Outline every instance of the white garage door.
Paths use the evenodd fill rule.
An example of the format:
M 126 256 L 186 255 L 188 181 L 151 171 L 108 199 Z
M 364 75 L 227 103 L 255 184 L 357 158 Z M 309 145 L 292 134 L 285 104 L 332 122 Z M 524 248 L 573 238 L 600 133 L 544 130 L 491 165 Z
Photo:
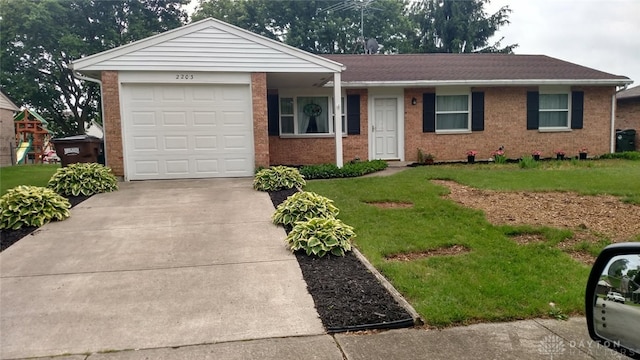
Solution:
M 253 176 L 254 166 L 253 133 L 250 90 L 248 85 L 175 85 L 153 84 L 123 84 L 124 109 L 123 113 L 126 172 L 127 178 L 131 180 Z

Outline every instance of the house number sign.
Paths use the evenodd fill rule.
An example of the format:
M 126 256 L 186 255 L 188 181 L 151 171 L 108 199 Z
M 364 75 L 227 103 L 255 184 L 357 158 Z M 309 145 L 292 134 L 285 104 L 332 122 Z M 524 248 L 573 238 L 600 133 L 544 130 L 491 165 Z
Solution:
M 176 75 L 175 79 L 180 80 L 192 80 L 194 79 L 194 75 L 192 74 L 176 74 L 175 77 Z

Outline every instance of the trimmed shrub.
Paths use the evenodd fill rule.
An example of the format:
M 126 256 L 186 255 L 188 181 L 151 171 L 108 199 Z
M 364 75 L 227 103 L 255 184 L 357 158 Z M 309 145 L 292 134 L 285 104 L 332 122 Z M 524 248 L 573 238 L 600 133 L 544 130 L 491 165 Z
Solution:
M 383 170 L 388 166 L 387 162 L 383 160 L 373 160 L 371 161 L 355 161 L 344 164 L 343 168 L 339 168 L 334 164 L 326 164 L 302 166 L 300 170 L 305 179 L 324 179 L 335 178 L 356 177 Z
M 277 191 L 285 189 L 291 189 L 295 187 L 301 188 L 307 184 L 300 172 L 295 168 L 283 166 L 275 166 L 270 168 L 261 170 L 256 174 L 253 183 L 254 189 L 261 191 Z
M 118 189 L 117 182 L 117 178 L 112 174 L 111 169 L 100 164 L 96 163 L 76 163 L 58 169 L 49 181 L 47 186 L 63 196 L 89 196 L 94 194 L 114 191 Z
M 333 201 L 330 199 L 312 192 L 299 192 L 290 196 L 277 207 L 272 219 L 275 224 L 281 224 L 285 226 L 293 226 L 296 222 L 308 220 L 312 218 L 335 218 L 339 212 L 338 208 L 333 205 Z
M 344 224 L 341 220 L 333 218 L 312 218 L 307 221 L 297 222 L 286 238 L 289 247 L 292 251 L 303 250 L 309 256 L 313 255 L 322 257 L 328 253 L 338 256 L 344 256 L 347 251 L 351 251 L 351 239 L 356 237 L 352 227 Z
M 69 209 L 71 206 L 68 200 L 50 189 L 43 187 L 22 185 L 11 189 L 4 195 L 0 199 L 0 229 L 9 229 L 16 230 L 26 226 L 32 226 L 39 227 L 53 220 L 63 220 L 69 217 L 70 214 Z

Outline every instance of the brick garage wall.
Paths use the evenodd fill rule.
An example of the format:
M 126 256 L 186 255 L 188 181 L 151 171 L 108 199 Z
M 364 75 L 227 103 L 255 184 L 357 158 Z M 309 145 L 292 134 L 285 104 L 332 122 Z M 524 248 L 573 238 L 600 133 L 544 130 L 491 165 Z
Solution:
M 266 73 L 251 73 L 251 82 L 253 121 L 254 147 L 255 157 L 255 167 L 265 167 L 269 166 L 269 146 L 268 125 Z
M 7 166 L 12 165 L 15 160 L 11 158 L 15 152 L 16 145 L 15 144 L 15 126 L 13 121 L 14 111 L 7 109 L 0 109 L 0 166 Z
M 615 125 L 616 129 L 636 129 L 636 135 L 635 142 L 636 150 L 640 149 L 640 98 L 629 98 L 631 99 L 617 100 L 616 121 Z
M 278 136 L 269 136 L 269 143 L 270 165 L 277 165 L 281 164 L 294 165 L 300 165 L 330 163 L 335 163 L 335 140 L 334 136 L 318 138 L 282 138 Z M 368 93 L 366 89 L 348 89 L 346 95 L 355 94 L 360 94 L 360 134 L 343 137 L 343 161 L 347 162 L 358 158 L 362 160 L 368 160 L 368 129 L 367 125 L 368 113 Z
M 437 161 L 458 160 L 466 160 L 466 150 L 478 150 L 477 159 L 486 159 L 490 157 L 491 152 L 503 145 L 508 158 L 516 158 L 530 154 L 535 150 L 543 151 L 543 157 L 555 157 L 554 149 L 563 149 L 570 156 L 577 156 L 578 149 L 588 147 L 590 156 L 605 154 L 610 151 L 611 96 L 614 92 L 614 87 L 573 87 L 573 91 L 584 91 L 584 112 L 583 129 L 577 129 L 565 132 L 556 132 L 546 133 L 526 129 L 526 91 L 534 91 L 538 88 L 514 87 L 495 87 L 490 88 L 474 88 L 473 91 L 484 91 L 485 97 L 484 131 L 462 134 L 439 134 L 422 132 L 422 93 L 433 92 L 435 89 L 405 89 L 405 157 L 407 161 L 416 161 L 418 147 L 424 152 L 434 154 Z M 412 97 L 419 99 L 417 106 L 411 106 L 409 102 Z
M 115 176 L 124 176 L 123 145 L 121 127 L 121 118 L 119 92 L 118 75 L 118 71 L 102 71 L 102 99 L 104 106 L 104 118 L 103 125 L 105 137 L 106 165 L 112 169 Z

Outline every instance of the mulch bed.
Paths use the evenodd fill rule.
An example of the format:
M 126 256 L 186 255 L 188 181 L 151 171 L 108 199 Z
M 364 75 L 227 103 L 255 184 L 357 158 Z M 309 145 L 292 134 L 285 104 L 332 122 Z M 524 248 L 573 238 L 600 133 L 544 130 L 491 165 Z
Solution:
M 39 227 L 27 226 L 29 227 L 23 227 L 17 230 L 13 230 L 5 229 L 0 230 L 0 252 L 4 251 L 4 250 L 12 245 L 22 238 L 30 234 Z M 76 206 L 90 197 L 91 196 L 72 196 L 67 198 L 68 199 L 72 207 Z
M 356 257 L 351 251 L 345 257 L 337 257 L 329 254 L 322 258 L 308 256 L 303 252 L 296 252 L 296 257 L 300 266 L 309 291 L 314 301 L 316 308 L 325 327 L 329 333 L 375 329 L 386 329 L 413 326 L 414 322 L 412 317 L 393 297 L 371 272 Z M 275 207 L 297 190 L 293 189 L 269 193 Z

